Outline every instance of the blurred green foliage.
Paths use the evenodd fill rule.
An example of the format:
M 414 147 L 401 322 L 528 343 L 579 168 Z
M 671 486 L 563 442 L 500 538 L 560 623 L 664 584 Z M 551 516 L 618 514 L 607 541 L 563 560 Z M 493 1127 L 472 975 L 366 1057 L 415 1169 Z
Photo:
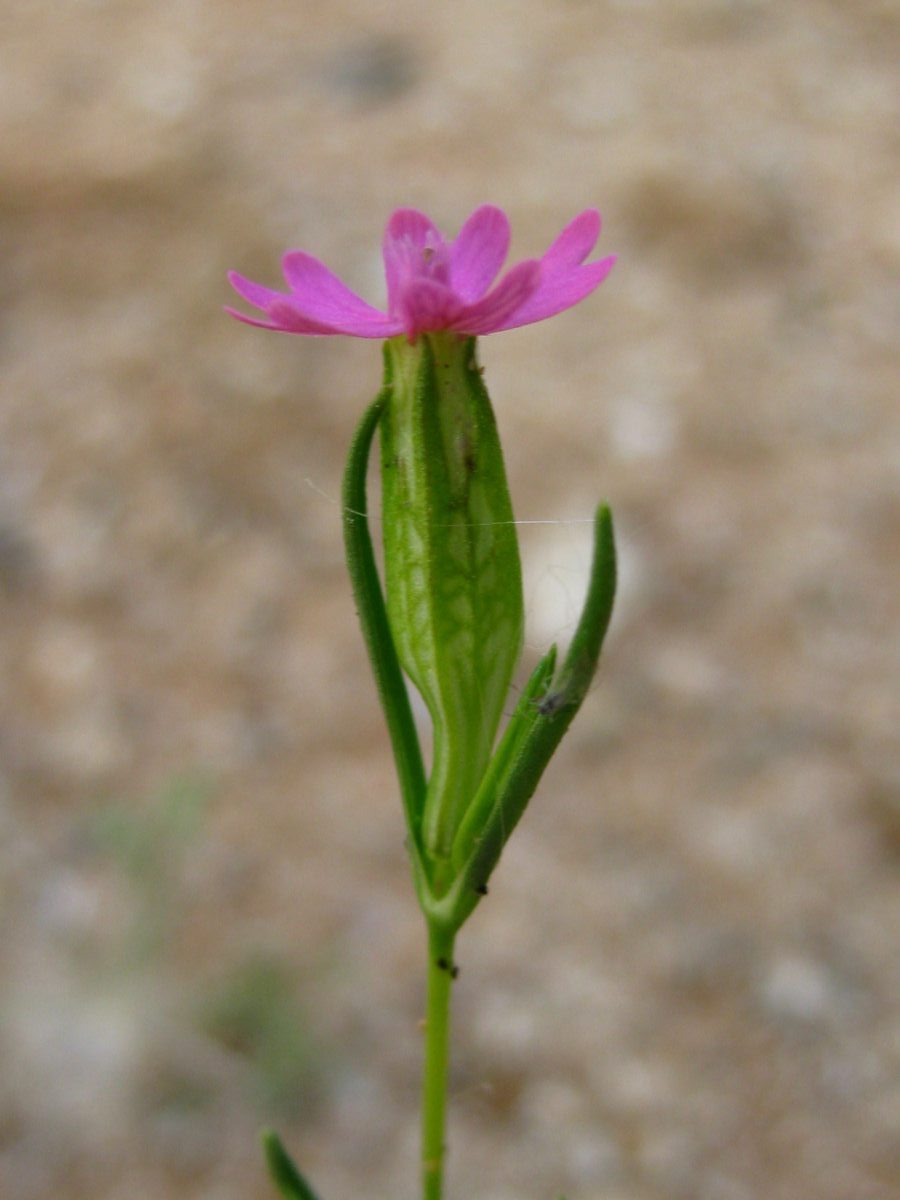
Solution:
M 315 1049 L 290 971 L 277 953 L 246 949 L 233 967 L 211 979 L 187 978 L 173 959 L 177 932 L 192 905 L 190 869 L 204 829 L 213 783 L 201 774 L 175 778 L 143 802 L 118 798 L 93 811 L 84 830 L 89 852 L 119 890 L 121 900 L 110 928 L 97 929 L 86 949 L 93 976 L 111 986 L 151 976 L 155 984 L 165 978 L 176 1020 L 183 1020 L 242 1061 L 253 1102 L 266 1113 L 285 1117 L 309 1108 L 319 1074 Z M 166 1071 L 164 1083 L 154 1081 L 166 1108 L 206 1108 L 212 1101 L 207 1082 L 193 1075 Z
M 88 833 L 92 848 L 121 872 L 129 888 L 130 914 L 117 955 L 120 966 L 136 966 L 158 958 L 162 953 L 184 903 L 184 879 L 188 854 L 202 831 L 212 783 L 202 776 L 176 777 L 147 802 L 140 804 L 125 799 L 107 803 L 90 817 Z
M 287 1116 L 308 1108 L 310 1099 L 317 1090 L 317 1053 L 309 1034 L 309 1024 L 296 997 L 295 985 L 283 963 L 272 954 L 257 953 L 239 964 L 211 989 L 199 1007 L 200 1020 L 206 1032 L 230 1049 L 244 1054 L 254 1065 L 256 1100 L 268 1110 Z

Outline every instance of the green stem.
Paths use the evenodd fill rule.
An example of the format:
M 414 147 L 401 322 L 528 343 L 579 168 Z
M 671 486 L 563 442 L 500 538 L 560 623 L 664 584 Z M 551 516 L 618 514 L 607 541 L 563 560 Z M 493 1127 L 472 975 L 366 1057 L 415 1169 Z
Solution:
M 445 1121 L 449 1049 L 450 996 L 455 969 L 453 957 L 455 933 L 429 922 L 428 933 L 428 966 L 425 1026 L 425 1052 L 422 1097 L 422 1174 L 423 1200 L 441 1200 L 443 1190 Z

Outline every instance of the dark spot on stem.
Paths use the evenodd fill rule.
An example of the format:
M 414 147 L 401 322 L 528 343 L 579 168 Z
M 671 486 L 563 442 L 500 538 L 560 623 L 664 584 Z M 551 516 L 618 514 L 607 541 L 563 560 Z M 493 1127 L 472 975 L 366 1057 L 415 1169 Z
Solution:
M 469 475 L 473 475 L 477 469 L 477 458 L 470 437 L 466 434 L 462 434 L 459 442 L 460 455 L 464 468 Z
M 564 690 L 548 693 L 537 704 L 538 712 L 543 716 L 549 716 L 554 714 L 564 707 L 568 701 L 568 693 Z

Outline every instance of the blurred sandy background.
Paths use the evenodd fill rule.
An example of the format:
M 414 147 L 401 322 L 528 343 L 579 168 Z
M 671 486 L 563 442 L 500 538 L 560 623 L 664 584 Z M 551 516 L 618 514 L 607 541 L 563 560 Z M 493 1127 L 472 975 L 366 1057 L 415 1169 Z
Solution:
M 271 1195 L 255 1142 L 260 1124 L 276 1123 L 326 1200 L 415 1194 L 422 937 L 406 869 L 391 763 L 343 573 L 337 496 L 346 441 L 379 380 L 378 344 L 274 337 L 227 320 L 229 266 L 275 285 L 284 248 L 311 249 L 375 302 L 381 302 L 380 234 L 393 206 L 419 205 L 451 233 L 485 200 L 510 211 L 518 257 L 540 253 L 575 211 L 596 204 L 606 220 L 599 252 L 621 255 L 610 281 L 585 305 L 549 323 L 485 340 L 481 350 L 504 438 L 515 505 L 524 525 L 530 661 L 554 637 L 566 638 L 582 596 L 592 504 L 607 495 L 619 518 L 624 582 L 602 673 L 461 944 L 451 1123 L 450 1196 L 499 1200 L 886 1200 L 900 1196 L 898 669 L 900 201 L 900 6 L 891 0 L 457 0 L 452 4 L 220 0 L 2 0 L 0 62 L 2 295 L 0 445 L 0 884 L 0 1195 L 6 1200 L 253 1200 Z

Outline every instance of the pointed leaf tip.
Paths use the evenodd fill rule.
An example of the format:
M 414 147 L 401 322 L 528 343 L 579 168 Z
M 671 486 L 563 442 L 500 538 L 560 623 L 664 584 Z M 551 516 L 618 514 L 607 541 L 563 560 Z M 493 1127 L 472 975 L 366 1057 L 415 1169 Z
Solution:
M 318 1200 L 317 1196 L 302 1175 L 293 1160 L 284 1147 L 279 1137 L 274 1131 L 266 1130 L 260 1135 L 270 1175 L 277 1188 L 284 1200 Z
M 458 929 L 476 906 L 507 841 L 530 800 L 547 765 L 587 694 L 598 662 L 612 610 L 616 584 L 616 552 L 612 516 L 608 505 L 599 505 L 594 522 L 594 547 L 587 597 L 570 646 L 561 666 L 556 670 L 554 649 L 536 667 L 491 761 L 454 846 L 454 865 L 458 872 L 453 886 L 437 905 L 438 914 L 448 927 Z

